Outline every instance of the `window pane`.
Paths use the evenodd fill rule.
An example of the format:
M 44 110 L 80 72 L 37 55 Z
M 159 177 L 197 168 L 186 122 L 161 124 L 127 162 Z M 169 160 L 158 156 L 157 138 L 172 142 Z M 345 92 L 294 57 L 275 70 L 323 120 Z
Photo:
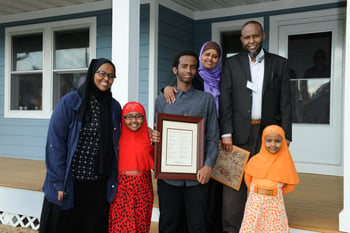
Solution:
M 54 95 L 53 104 L 53 108 L 56 108 L 55 107 L 61 98 L 62 97 L 67 93 L 74 90 L 77 90 L 80 85 L 84 82 L 86 73 L 80 72 L 82 73 L 56 73 L 54 76 L 54 80 L 53 97 Z
M 36 34 L 16 36 L 12 36 L 12 71 L 25 71 L 38 70 L 42 70 L 43 65 L 42 50 L 42 33 Z
M 332 32 L 323 32 L 321 33 L 315 33 L 296 35 L 290 35 L 288 38 L 288 56 L 289 64 L 290 68 L 294 71 L 296 77 L 292 77 L 298 79 L 307 77 L 308 78 L 330 77 L 331 57 L 331 44 Z
M 308 123 L 329 124 L 330 120 L 329 118 L 330 108 L 330 83 L 329 79 L 311 79 L 309 80 L 292 80 L 292 92 L 293 100 L 292 104 L 293 112 L 293 122 L 298 123 Z
M 89 58 L 89 28 L 84 28 L 82 29 L 78 29 L 66 31 L 56 31 L 54 36 L 55 44 L 55 69 L 64 69 L 85 68 L 88 66 Z
M 42 106 L 42 74 L 24 74 L 18 75 L 11 75 L 11 110 L 40 110 Z
M 332 32 L 324 32 L 320 33 L 315 33 L 296 35 L 290 35 L 288 38 L 288 61 L 289 59 L 291 82 L 292 86 L 293 122 L 296 123 L 329 124 L 330 109 L 331 63 L 331 46 Z

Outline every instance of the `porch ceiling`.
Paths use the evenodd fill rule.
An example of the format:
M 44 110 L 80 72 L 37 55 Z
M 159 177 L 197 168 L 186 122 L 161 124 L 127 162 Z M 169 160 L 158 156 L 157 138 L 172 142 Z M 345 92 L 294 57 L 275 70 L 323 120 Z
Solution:
M 67 6 L 71 6 L 79 4 L 94 2 L 102 1 L 104 0 L 10 0 L 8 1 L 0 1 L 0 16 L 5 15 L 20 13 L 28 12 L 32 11 L 43 10 L 47 9 Z
M 53 8 L 59 7 L 70 6 L 81 4 L 102 1 L 106 0 L 46 0 L 12 0 L 10 1 L 0 1 L 0 16 L 8 15 L 12 14 L 28 12 Z M 261 3 L 266 2 L 277 1 L 279 0 L 170 0 L 194 12 L 199 11 L 203 11 L 224 8 Z
M 202 11 L 218 9 L 225 8 L 241 6 L 262 3 L 267 2 L 278 1 L 280 0 L 171 0 L 174 2 L 180 5 L 193 11 Z

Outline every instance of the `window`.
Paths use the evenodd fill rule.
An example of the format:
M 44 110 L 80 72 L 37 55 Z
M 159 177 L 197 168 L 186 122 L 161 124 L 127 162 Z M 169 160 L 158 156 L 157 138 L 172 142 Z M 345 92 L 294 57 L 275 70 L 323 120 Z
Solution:
M 30 25 L 20 27 L 6 28 L 5 75 L 5 117 L 28 118 L 48 118 L 62 96 L 71 91 L 76 90 L 83 81 L 91 58 L 95 56 L 95 20 L 94 18 L 87 18 L 83 19 L 63 21 L 53 23 Z
M 296 123 L 321 124 L 330 124 L 330 97 L 331 75 L 331 52 L 332 32 L 327 32 L 313 33 L 293 35 L 289 35 L 288 40 L 288 49 L 292 92 L 293 122 Z
M 11 83 L 11 104 L 10 110 L 39 110 L 41 107 L 42 73 L 43 61 L 42 57 L 43 53 L 42 42 L 42 33 L 38 33 L 34 34 L 12 36 L 12 52 Z
M 84 80 L 86 68 L 88 67 L 89 63 L 89 28 L 80 29 L 57 31 L 54 34 L 54 56 L 53 99 L 53 108 L 57 104 L 60 98 L 66 93 L 77 89 L 79 85 Z

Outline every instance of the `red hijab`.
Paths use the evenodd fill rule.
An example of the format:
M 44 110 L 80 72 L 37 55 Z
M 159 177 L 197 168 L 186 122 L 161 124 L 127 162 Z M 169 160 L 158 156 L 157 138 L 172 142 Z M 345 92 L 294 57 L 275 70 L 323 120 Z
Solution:
M 145 110 L 141 104 L 136 102 L 128 102 L 124 107 L 122 111 L 122 122 L 121 135 L 119 141 L 119 164 L 118 162 L 119 171 L 129 171 L 134 170 L 143 171 L 150 170 L 154 168 L 154 150 L 150 140 L 146 118 Z M 131 112 L 137 112 L 143 115 L 144 119 L 142 126 L 138 131 L 132 131 L 127 128 L 124 121 L 124 116 Z
M 245 169 L 246 173 L 254 178 L 258 178 L 267 179 L 277 182 L 288 184 L 298 184 L 299 180 L 297 172 L 289 150 L 287 145 L 285 136 L 284 131 L 280 126 L 274 125 L 270 125 L 265 128 L 263 132 L 262 139 L 262 143 L 261 147 L 260 152 L 251 158 L 248 163 Z M 282 138 L 282 144 L 281 148 L 278 152 L 273 154 L 268 151 L 265 146 L 265 136 L 271 133 L 279 134 Z

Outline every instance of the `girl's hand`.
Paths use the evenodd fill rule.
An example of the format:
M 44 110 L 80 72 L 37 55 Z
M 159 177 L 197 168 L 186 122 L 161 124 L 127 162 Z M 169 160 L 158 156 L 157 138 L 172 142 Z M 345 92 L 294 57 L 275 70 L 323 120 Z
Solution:
M 286 139 L 286 142 L 289 148 L 290 145 L 290 140 Z
M 177 90 L 176 87 L 168 86 L 167 85 L 164 89 L 164 95 L 167 102 L 168 103 L 170 104 L 175 102 L 176 101 L 175 94 L 176 92 L 177 94 Z
M 154 143 L 159 143 L 160 141 L 160 132 L 156 130 L 153 130 L 152 133 L 151 137 L 151 141 Z

